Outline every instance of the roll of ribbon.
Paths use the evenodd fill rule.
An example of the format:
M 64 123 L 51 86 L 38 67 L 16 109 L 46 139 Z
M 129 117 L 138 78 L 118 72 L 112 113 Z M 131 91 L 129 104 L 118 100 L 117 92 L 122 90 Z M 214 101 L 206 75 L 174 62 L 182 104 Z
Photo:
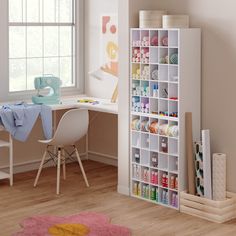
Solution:
M 226 154 L 216 153 L 214 154 L 213 155 L 213 167 L 212 171 L 213 181 L 213 200 L 220 201 L 225 200 L 226 198 Z
M 158 121 L 153 121 L 150 125 L 150 127 L 149 128 L 151 133 L 158 134 Z
M 141 131 L 148 132 L 149 132 L 149 121 L 147 120 L 143 120 L 141 123 Z
M 170 55 L 170 63 L 173 64 L 178 64 L 178 54 L 176 53 L 174 53 Z
M 173 137 L 178 137 L 178 134 L 179 130 L 177 125 L 171 125 L 168 127 L 168 131 L 166 132 L 168 132 L 168 136 Z
M 167 136 L 168 134 L 168 124 L 163 124 L 159 126 L 159 133 L 160 135 L 164 135 Z
M 136 119 L 133 119 L 131 124 L 132 130 L 135 130 L 139 131 L 140 129 L 140 120 L 138 118 L 134 118 Z

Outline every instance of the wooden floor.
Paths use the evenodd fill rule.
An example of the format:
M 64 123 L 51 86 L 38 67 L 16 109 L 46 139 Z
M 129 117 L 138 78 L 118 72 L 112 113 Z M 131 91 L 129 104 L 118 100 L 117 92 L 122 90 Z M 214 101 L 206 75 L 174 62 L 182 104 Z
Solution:
M 67 170 L 67 180 L 62 182 L 61 186 L 62 194 L 56 197 L 55 188 L 56 175 L 55 168 L 44 169 L 37 188 L 33 188 L 33 181 L 36 173 L 35 171 L 22 174 L 15 175 L 15 180 L 14 187 L 9 187 L 7 181 L 0 181 L 0 236 L 9 236 L 20 229 L 19 222 L 23 219 L 30 216 L 44 214 L 56 215 L 60 216 L 74 214 L 84 211 L 89 211 L 100 212 L 110 216 L 112 223 L 129 227 L 132 231 L 132 235 L 136 236 L 182 235 L 180 236 L 199 235 L 210 235 L 215 236 L 236 235 L 236 220 L 225 224 L 215 224 L 177 212 L 177 211 L 159 206 L 136 199 L 121 195 L 116 192 L 117 184 L 117 168 L 90 161 L 85 161 L 84 165 L 91 187 L 86 188 L 77 165 L 73 164 L 68 165 Z

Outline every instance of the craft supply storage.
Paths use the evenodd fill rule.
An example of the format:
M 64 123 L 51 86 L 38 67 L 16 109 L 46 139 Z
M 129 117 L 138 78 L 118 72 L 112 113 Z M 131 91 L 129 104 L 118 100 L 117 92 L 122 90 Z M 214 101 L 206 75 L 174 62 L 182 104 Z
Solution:
M 148 29 L 132 28 L 130 34 L 130 147 L 130 174 L 131 195 L 135 197 L 176 209 L 179 209 L 179 193 L 186 189 L 185 134 L 185 112 L 192 112 L 193 116 L 193 140 L 199 140 L 200 136 L 200 68 L 201 36 L 200 29 Z

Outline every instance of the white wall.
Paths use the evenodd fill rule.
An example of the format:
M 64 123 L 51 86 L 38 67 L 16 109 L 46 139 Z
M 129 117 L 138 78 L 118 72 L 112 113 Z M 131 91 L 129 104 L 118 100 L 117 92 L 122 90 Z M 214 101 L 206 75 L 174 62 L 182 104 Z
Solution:
M 161 0 L 157 1 L 153 0 L 129 0 L 130 5 L 128 13 L 120 7 L 121 12 L 122 16 L 119 22 L 123 22 L 122 17 L 129 13 L 129 22 L 122 26 L 127 28 L 123 30 L 125 39 L 128 40 L 127 29 L 130 27 L 138 27 L 138 11 L 142 9 L 166 9 L 171 14 L 189 14 L 191 18 L 190 22 L 192 27 L 200 27 L 202 30 L 202 128 L 209 128 L 211 132 L 212 152 L 223 152 L 227 154 L 227 184 L 228 190 L 236 192 L 236 186 L 235 182 L 236 174 L 235 170 L 236 164 L 236 158 L 235 139 L 236 127 L 235 123 L 236 111 L 235 107 L 236 67 L 235 65 L 236 61 L 236 13 L 235 15 L 236 4 L 236 0 L 229 0 L 224 2 L 221 0 Z M 122 49 L 120 53 L 120 58 L 122 58 L 122 67 L 120 67 L 120 79 L 123 85 L 121 88 L 127 99 L 128 83 L 124 80 L 129 78 L 126 64 L 128 60 L 126 51 L 128 42 L 121 39 L 119 43 L 123 42 Z M 122 147 L 118 148 L 122 151 L 119 160 L 125 167 L 125 160 L 128 166 L 128 159 L 129 151 L 126 145 L 121 142 Z M 127 122 L 119 122 L 119 132 L 124 132 L 121 139 L 127 140 L 128 135 L 125 131 L 127 128 Z M 126 116 L 128 121 L 127 111 L 128 107 L 125 105 L 122 109 L 122 114 Z M 119 5 L 121 6 L 127 2 L 127 0 L 119 0 Z M 124 176 L 129 176 L 126 172 Z
M 85 79 L 86 77 L 85 86 L 85 91 L 88 95 L 96 97 L 105 98 L 111 98 L 113 92 L 116 84 L 116 80 L 109 79 L 99 80 L 93 77 L 88 75 L 88 72 L 92 72 L 98 70 L 101 66 L 100 53 L 101 47 L 100 49 L 101 31 L 101 16 L 105 14 L 118 14 L 118 0 L 85 0 L 85 13 L 86 11 L 85 18 Z

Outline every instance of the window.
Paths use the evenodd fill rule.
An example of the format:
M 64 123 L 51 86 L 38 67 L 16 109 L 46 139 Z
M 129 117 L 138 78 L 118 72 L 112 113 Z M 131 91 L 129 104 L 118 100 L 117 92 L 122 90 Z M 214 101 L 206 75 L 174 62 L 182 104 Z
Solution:
M 34 78 L 40 76 L 47 74 L 51 74 L 62 79 L 62 87 L 72 87 L 76 85 L 75 80 L 75 60 L 76 56 L 75 43 L 75 0 L 9 0 L 9 79 L 9 90 L 10 92 L 31 90 L 34 89 Z

